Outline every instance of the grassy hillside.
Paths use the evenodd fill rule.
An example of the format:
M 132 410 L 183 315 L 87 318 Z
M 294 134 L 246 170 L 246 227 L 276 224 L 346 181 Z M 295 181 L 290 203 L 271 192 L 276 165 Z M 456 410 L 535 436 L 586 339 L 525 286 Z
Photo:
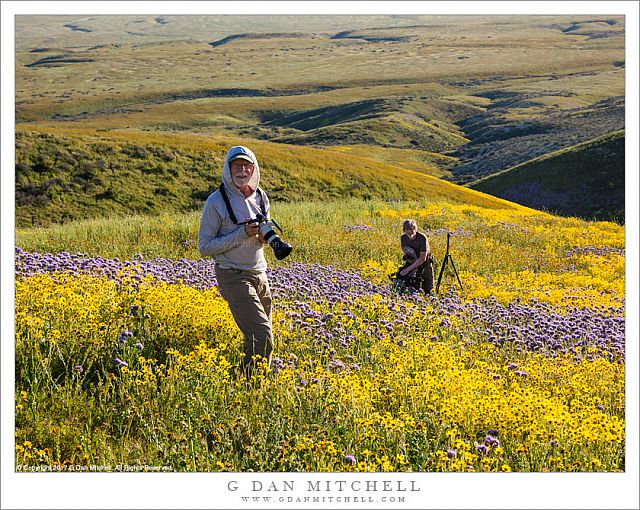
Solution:
M 468 118 L 461 124 L 466 137 L 471 138 L 471 142 L 459 148 L 451 154 L 460 160 L 453 172 L 453 182 L 466 183 L 545 155 L 624 129 L 625 125 L 625 101 L 623 96 L 614 97 L 586 105 L 575 102 L 575 98 L 569 95 L 570 101 L 565 103 L 562 97 L 550 97 L 540 98 L 534 94 L 499 92 L 492 91 L 492 103 L 483 114 Z M 545 101 L 564 103 L 566 107 L 552 112 Z M 546 96 L 550 92 L 540 92 Z
M 472 183 L 469 187 L 537 209 L 545 209 L 564 216 L 578 216 L 606 220 L 624 221 L 625 191 L 625 137 L 623 130 L 563 150 L 557 151 Z
M 248 139 L 184 134 L 162 134 L 131 131 L 109 132 L 66 130 L 29 131 L 18 130 L 16 144 L 16 225 L 45 225 L 77 219 L 113 215 L 184 212 L 200 210 L 206 198 L 219 184 L 224 155 L 230 145 L 241 143 L 251 146 L 258 155 L 262 170 L 262 186 L 274 201 L 299 201 L 356 197 L 394 200 L 415 199 L 422 197 L 446 197 L 455 202 L 471 202 L 494 207 L 501 206 L 502 201 L 457 186 L 402 166 L 333 150 L 305 148 Z
M 414 149 L 404 149 L 384 148 L 376 146 L 362 145 L 338 145 L 334 146 L 327 146 L 326 148 L 333 151 L 350 154 L 359 158 L 370 158 L 379 161 L 392 164 L 396 166 L 442 178 L 442 177 L 451 175 L 449 169 L 453 167 L 457 162 L 456 158 L 436 153 L 427 152 L 422 150 Z
M 268 116 L 263 125 L 285 127 L 293 131 L 281 136 L 272 137 L 274 141 L 299 144 L 330 145 L 376 145 L 384 147 L 410 148 L 439 153 L 450 151 L 470 141 L 463 137 L 455 122 L 481 110 L 472 105 L 432 95 L 419 97 L 414 95 L 406 95 L 386 98 L 372 99 L 322 108 Z

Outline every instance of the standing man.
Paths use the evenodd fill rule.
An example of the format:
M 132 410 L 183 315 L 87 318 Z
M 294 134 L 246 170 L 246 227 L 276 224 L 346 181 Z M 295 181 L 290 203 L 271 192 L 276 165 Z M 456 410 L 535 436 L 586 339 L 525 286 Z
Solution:
M 265 242 L 256 223 L 240 224 L 261 214 L 268 219 L 270 207 L 267 196 L 258 186 L 260 178 L 260 169 L 254 153 L 246 147 L 234 146 L 226 154 L 222 172 L 222 185 L 208 197 L 203 209 L 198 237 L 198 247 L 202 256 L 212 256 L 215 261 L 215 270 L 220 294 L 227 302 L 234 318 L 244 337 L 244 357 L 241 364 L 242 370 L 248 379 L 257 360 L 263 358 L 268 361 L 273 349 L 272 326 L 272 298 L 266 273 L 267 265 L 263 249 Z
M 403 229 L 404 233 L 401 237 L 401 246 L 403 253 L 403 260 L 405 260 L 405 267 L 399 272 L 399 276 L 408 278 L 414 276 L 422 279 L 422 288 L 425 293 L 429 294 L 433 288 L 433 258 L 430 252 L 429 242 L 427 236 L 419 232 L 416 221 L 412 219 L 408 219 L 403 222 Z

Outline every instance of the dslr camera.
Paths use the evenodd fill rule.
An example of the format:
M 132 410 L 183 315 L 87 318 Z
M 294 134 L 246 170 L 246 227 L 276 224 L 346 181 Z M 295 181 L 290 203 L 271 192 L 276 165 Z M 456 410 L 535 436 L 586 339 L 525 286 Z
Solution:
M 265 240 L 272 248 L 277 259 L 281 260 L 287 257 L 291 252 L 293 248 L 290 244 L 282 240 L 277 234 L 272 227 L 272 225 L 279 229 L 282 233 L 282 230 L 274 220 L 269 221 L 266 217 L 261 214 L 257 214 L 255 218 L 246 221 L 238 224 L 243 224 L 258 223 L 260 232 Z

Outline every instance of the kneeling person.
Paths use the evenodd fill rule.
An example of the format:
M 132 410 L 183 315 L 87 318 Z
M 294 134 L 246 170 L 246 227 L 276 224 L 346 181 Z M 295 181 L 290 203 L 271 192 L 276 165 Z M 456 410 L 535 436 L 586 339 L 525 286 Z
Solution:
M 431 255 L 428 239 L 424 234 L 418 232 L 416 220 L 408 219 L 403 222 L 403 229 L 404 233 L 401 237 L 401 246 L 403 253 L 403 260 L 405 260 L 405 264 L 399 273 L 400 277 L 407 282 L 417 282 L 416 288 L 421 288 L 428 295 L 433 288 L 433 259 Z

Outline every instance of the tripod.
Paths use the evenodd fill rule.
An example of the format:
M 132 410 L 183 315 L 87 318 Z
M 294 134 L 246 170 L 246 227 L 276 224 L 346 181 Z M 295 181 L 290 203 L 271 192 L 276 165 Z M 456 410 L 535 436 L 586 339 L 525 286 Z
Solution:
M 464 291 L 462 284 L 455 265 L 453 258 L 449 252 L 450 240 L 450 232 L 447 232 L 447 237 L 446 254 L 442 265 L 440 270 L 436 287 L 436 293 L 438 293 L 443 274 L 446 267 L 450 260 L 451 265 L 453 268 L 455 275 L 460 286 L 462 291 Z

